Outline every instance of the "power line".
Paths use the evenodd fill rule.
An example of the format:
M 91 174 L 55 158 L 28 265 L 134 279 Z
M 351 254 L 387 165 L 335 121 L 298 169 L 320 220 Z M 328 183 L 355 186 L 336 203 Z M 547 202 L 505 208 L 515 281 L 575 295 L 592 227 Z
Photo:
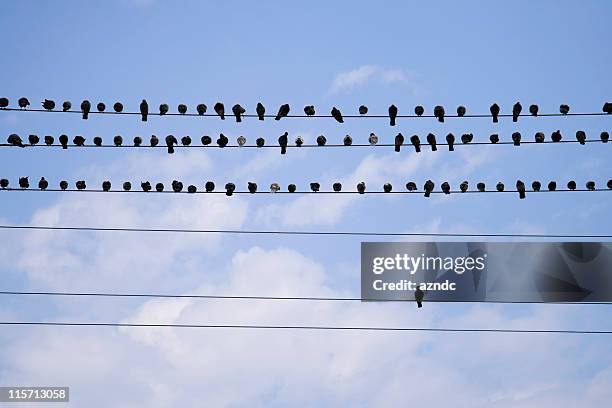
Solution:
M 247 235 L 251 234 L 266 235 L 302 235 L 325 236 L 400 236 L 433 237 L 494 237 L 517 238 L 574 238 L 611 239 L 612 235 L 584 234 L 586 235 L 566 234 L 522 234 L 488 233 L 424 233 L 402 232 L 328 231 L 291 231 L 269 230 L 240 230 L 202 229 L 142 228 L 114 227 L 86 227 L 52 226 L 14 225 L 0 225 L 0 229 L 17 230 L 46 230 L 79 231 L 120 232 L 145 232 L 168 233 L 195 233 L 204 234 L 208 233 L 231 234 L 243 234 Z
M 290 330 L 309 330 L 358 331 L 432 332 L 457 332 L 500 333 L 565 334 L 612 334 L 612 331 L 547 329 L 489 329 L 449 328 L 393 327 L 351 326 L 312 326 L 290 325 L 283 326 L 277 325 L 248 325 L 204 324 L 160 324 L 138 323 L 74 322 L 36 322 L 32 321 L 28 322 L 16 321 L 18 322 L 0 322 L 0 325 L 7 326 L 54 326 L 77 327 L 127 327 L 134 328 L 138 327 L 143 328 L 205 328 L 228 329 L 252 329 L 263 330 L 267 329 Z
M 167 298 L 190 299 L 214 299 L 237 300 L 254 300 L 277 301 L 323 301 L 358 302 L 366 301 L 369 302 L 409 302 L 413 304 L 414 300 L 408 299 L 367 299 L 356 297 L 321 297 L 289 296 L 264 296 L 230 295 L 208 295 L 186 294 L 180 295 L 152 293 L 119 293 L 97 292 L 56 292 L 34 291 L 0 291 L 0 295 L 29 296 L 50 296 L 73 297 L 90 297 L 133 298 Z M 425 300 L 429 303 L 485 303 L 508 304 L 544 304 L 567 305 L 612 305 L 612 302 L 577 302 L 573 301 L 563 302 L 509 301 L 483 300 Z

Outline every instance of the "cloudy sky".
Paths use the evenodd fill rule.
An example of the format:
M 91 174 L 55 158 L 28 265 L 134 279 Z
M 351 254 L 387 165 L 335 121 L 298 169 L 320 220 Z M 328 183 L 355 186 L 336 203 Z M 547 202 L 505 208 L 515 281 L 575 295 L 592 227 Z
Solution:
M 609 30 L 610 4 L 602 1 L 515 1 L 505 6 L 449 2 L 416 5 L 399 2 L 218 3 L 123 0 L 94 5 L 76 1 L 6 4 L 0 16 L 3 31 L 0 93 L 13 102 L 26 95 L 35 107 L 44 99 L 121 103 L 134 111 L 143 97 L 153 106 L 207 103 L 243 104 L 251 113 L 259 100 L 274 114 L 280 104 L 289 103 L 297 114 L 306 103 L 326 114 L 333 105 L 352 115 L 365 103 L 372 113 L 384 113 L 392 102 L 406 115 L 419 103 L 429 114 L 438 103 L 452 113 L 460 103 L 471 113 L 485 113 L 494 101 L 508 114 L 514 102 L 538 103 L 542 112 L 556 112 L 560 103 L 569 103 L 573 112 L 598 111 L 611 96 Z M 259 331 L 221 329 L 0 327 L 0 385 L 70 385 L 72 406 L 107 407 L 405 406 L 418 400 L 431 406 L 481 407 L 600 407 L 612 399 L 612 353 L 607 336 L 554 335 Z M 4 193 L 0 193 L 0 224 L 64 225 L 108 227 L 407 231 L 414 232 L 610 234 L 609 193 L 529 194 L 524 201 L 512 194 L 432 197 L 393 195 L 294 196 L 282 195 L 237 196 L 45 193 Z M 290 296 L 358 296 L 360 237 L 297 237 L 14 231 L 0 230 L 0 288 L 6 290 L 147 292 Z M 363 180 L 372 190 L 389 181 L 399 188 L 409 181 L 461 182 L 514 185 L 516 179 L 604 184 L 612 175 L 608 144 L 484 147 L 434 152 L 376 148 L 291 150 L 282 158 L 276 149 L 180 149 L 171 157 L 161 149 L 0 149 L 0 176 L 15 182 L 22 175 L 35 182 L 44 175 L 54 187 L 63 179 L 98 187 L 103 180 L 168 183 L 175 179 L 202 187 L 206 180 L 243 186 L 254 180 L 260 185 L 319 182 L 327 189 L 337 180 L 352 186 Z M 421 311 L 408 304 L 46 298 L 1 296 L 0 320 L 106 321 L 154 323 L 321 325 L 608 329 L 612 315 L 605 306 L 427 305 Z M 507 119 L 493 125 L 489 119 L 402 120 L 392 129 L 385 119 L 349 120 L 343 126 L 329 119 L 233 122 L 209 118 L 152 117 L 146 124 L 131 116 L 95 115 L 85 122 L 76 115 L 0 112 L 3 134 L 74 135 L 114 137 L 189 135 L 197 141 L 203 135 L 275 139 L 285 131 L 312 144 L 320 133 L 336 144 L 347 134 L 363 144 L 371 131 L 389 144 L 397 132 L 420 135 L 473 132 L 476 141 L 497 133 L 506 141 L 518 129 L 526 138 L 541 130 L 548 136 L 557 128 L 569 139 L 580 129 L 593 139 L 610 126 L 608 117 L 522 118 L 516 125 Z

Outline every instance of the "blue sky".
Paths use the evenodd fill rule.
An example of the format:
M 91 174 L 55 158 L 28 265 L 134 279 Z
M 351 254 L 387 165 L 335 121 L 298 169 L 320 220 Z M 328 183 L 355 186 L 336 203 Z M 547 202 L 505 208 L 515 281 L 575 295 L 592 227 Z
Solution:
M 556 112 L 560 103 L 569 103 L 572 112 L 598 112 L 610 95 L 608 28 L 612 6 L 606 2 L 513 2 L 503 6 L 480 3 L 329 2 L 244 4 L 126 0 L 95 5 L 77 2 L 8 4 L 0 17 L 3 28 L 1 94 L 12 101 L 26 95 L 34 106 L 45 98 L 63 101 L 121 102 L 132 111 L 146 97 L 153 110 L 161 103 L 187 106 L 241 103 L 251 113 L 260 100 L 272 114 L 285 102 L 298 114 L 307 103 L 327 114 L 333 105 L 353 115 L 365 103 L 372 113 L 384 113 L 392 102 L 406 115 L 419 103 L 430 113 L 439 103 L 452 113 L 460 103 L 471 113 L 485 113 L 494 101 L 508 114 L 516 101 L 539 104 L 541 112 Z M 612 397 L 606 386 L 612 379 L 612 355 L 605 337 L 479 335 L 216 332 L 0 327 L 0 385 L 71 385 L 74 405 L 101 406 L 290 406 L 401 406 L 407 392 L 429 394 L 431 405 L 480 406 L 600 406 Z M 528 194 L 526 201 L 508 193 L 424 198 L 420 196 L 243 196 L 227 197 L 0 193 L 0 220 L 4 223 L 63 225 L 259 229 L 281 229 L 610 234 L 609 193 Z M 297 295 L 358 295 L 360 238 L 181 236 L 90 233 L 0 231 L 2 289 Z M 290 150 L 284 157 L 275 149 L 178 150 L 172 157 L 159 150 L 0 149 L 0 174 L 13 182 L 27 174 L 33 182 L 43 175 L 55 186 L 61 179 L 97 186 L 107 177 L 115 183 L 181 179 L 186 184 L 258 181 L 259 185 L 319 182 L 326 188 L 339 179 L 352 188 L 361 179 L 372 189 L 388 181 L 399 189 L 408 181 L 441 181 L 515 185 L 516 179 L 604 184 L 612 175 L 608 144 L 549 146 L 488 146 L 415 154 L 408 147 L 399 154 L 384 148 Z M 418 313 L 411 305 L 270 304 L 263 302 L 143 302 L 91 299 L 2 298 L 0 304 L 1 320 L 66 320 L 338 324 L 475 327 L 605 328 L 611 312 L 595 306 L 430 305 Z M 394 129 L 384 119 L 348 120 L 342 125 L 326 119 L 234 122 L 208 118 L 152 117 L 146 124 L 130 116 L 94 115 L 86 122 L 73 115 L 0 112 L 3 134 L 74 135 L 113 137 L 188 135 L 197 141 L 203 134 L 275 141 L 285 130 L 312 143 L 320 133 L 337 143 L 347 134 L 363 144 L 372 131 L 388 144 L 400 130 L 405 136 L 472 132 L 478 141 L 496 132 L 506 141 L 516 129 L 530 140 L 535 132 L 560 130 L 566 139 L 583 129 L 591 139 L 609 128 L 609 117 L 521 118 L 516 125 L 507 118 L 494 125 L 489 119 L 400 120 Z M 99 385 L 120 387 L 113 396 L 99 391 Z

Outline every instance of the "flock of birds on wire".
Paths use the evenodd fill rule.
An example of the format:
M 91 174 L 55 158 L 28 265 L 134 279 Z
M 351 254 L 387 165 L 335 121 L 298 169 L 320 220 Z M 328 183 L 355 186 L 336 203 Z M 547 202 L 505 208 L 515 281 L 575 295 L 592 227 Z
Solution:
M 234 104 L 231 109 L 236 122 L 241 122 L 247 110 L 239 104 Z M 284 104 L 279 107 L 277 114 L 273 117 L 277 121 L 290 115 L 290 104 Z M 388 109 L 388 115 L 391 126 L 395 126 L 399 111 L 397 106 L 391 104 Z M 150 113 L 148 102 L 144 98 L 140 104 L 139 109 L 142 121 L 146 121 Z M 92 103 L 88 100 L 83 100 L 80 105 L 83 119 L 87 119 L 92 109 Z M 444 122 L 446 114 L 444 106 L 438 105 L 433 108 L 433 114 L 439 122 Z M 490 113 L 494 123 L 498 122 L 501 111 L 499 104 L 495 103 L 490 106 Z M 226 114 L 225 105 L 218 101 L 213 107 L 214 112 L 224 121 Z M 512 107 L 512 118 L 515 123 L 521 115 L 523 109 L 521 103 L 517 102 Z M 332 107 L 330 114 L 339 124 L 344 122 L 343 114 L 338 108 Z M 54 111 L 57 103 L 49 98 L 41 102 L 43 110 Z M 255 110 L 257 117 L 262 121 L 266 116 L 266 109 L 262 103 L 258 103 Z M 18 105 L 20 109 L 26 109 L 31 105 L 27 97 L 18 98 Z M 316 111 L 314 105 L 308 105 L 303 108 L 305 116 L 316 116 Z M 170 109 L 169 104 L 160 104 L 158 115 L 162 116 L 168 114 Z M 208 109 L 206 104 L 201 103 L 196 106 L 197 115 L 205 115 Z M 528 109 L 531 116 L 539 116 L 539 107 L 535 104 L 531 104 Z M 114 113 L 124 113 L 124 107 L 121 102 L 115 102 L 113 106 Z M 468 111 L 463 105 L 456 108 L 457 117 L 465 117 Z M 602 109 L 603 113 L 612 114 L 612 102 L 605 102 Z M 63 101 L 61 110 L 65 112 L 71 111 L 73 104 L 69 101 Z M 569 114 L 570 108 L 568 104 L 561 104 L 559 108 L 560 114 L 565 115 Z M 424 107 L 419 105 L 413 109 L 416 116 L 422 116 L 426 113 Z M 0 102 L 0 109 L 6 109 L 10 106 L 8 98 L 1 97 Z M 188 108 L 186 104 L 178 104 L 178 114 L 187 115 Z M 364 116 L 368 114 L 368 106 L 362 105 L 358 109 L 359 115 Z M 101 113 L 106 111 L 106 105 L 101 102 L 96 105 L 96 110 Z

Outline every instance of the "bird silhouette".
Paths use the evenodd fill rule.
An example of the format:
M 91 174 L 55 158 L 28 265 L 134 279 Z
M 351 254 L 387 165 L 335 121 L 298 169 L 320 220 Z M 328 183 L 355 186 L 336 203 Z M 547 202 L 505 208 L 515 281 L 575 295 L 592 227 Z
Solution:
M 603 106 L 602 111 L 607 114 L 612 114 L 612 103 L 610 102 L 605 102 Z
M 429 133 L 426 138 L 430 146 L 432 151 L 437 151 L 437 146 L 436 137 L 433 133 Z
M 102 144 L 103 142 L 101 137 L 96 136 L 93 140 L 94 145 L 99 147 L 103 145 Z
M 600 138 L 603 143 L 607 143 L 609 140 L 609 133 L 605 131 L 604 131 L 600 133 Z
M 133 140 L 133 142 L 134 146 L 139 147 L 141 146 L 143 141 L 141 137 L 137 136 L 135 136 Z
M 410 192 L 412 192 L 417 190 L 417 186 L 415 182 L 407 182 L 406 185 L 406 189 Z
M 377 144 L 379 140 L 378 136 L 373 133 L 370 133 L 368 140 L 369 144 L 373 146 Z
M 498 116 L 500 112 L 500 107 L 495 102 L 494 104 L 490 106 L 490 112 L 492 116 L 493 120 L 493 123 L 497 123 L 498 121 Z
M 70 110 L 72 106 L 71 102 L 69 101 L 64 101 L 62 104 L 62 111 L 65 112 Z
M 559 130 L 558 130 L 556 131 L 555 131 L 551 134 L 551 138 L 553 142 L 559 142 L 562 140 L 562 136 Z
M 38 188 L 41 190 L 46 190 L 49 184 L 47 180 L 43 177 L 41 177 L 40 181 L 39 179 Z
M 111 182 L 109 181 L 105 181 L 102 183 L 102 187 L 103 191 L 110 191 L 111 187 Z
M 496 186 L 496 190 L 499 192 L 503 192 L 505 187 L 503 183 L 502 182 L 498 182 Z
M 351 146 L 352 144 L 352 139 L 350 135 L 345 135 L 343 142 L 344 146 Z
M 213 109 L 222 120 L 225 120 L 225 113 L 224 104 L 220 102 L 218 102 L 214 105 Z
M 288 191 L 291 193 L 297 192 L 296 191 L 297 188 L 295 184 L 289 184 L 287 187 Z
M 420 117 L 421 116 L 424 114 L 424 107 L 419 105 L 415 107 L 414 111 L 416 115 Z
M 171 154 L 175 153 L 174 152 L 174 146 L 179 144 L 175 136 L 171 135 L 167 135 L 165 139 L 166 144 L 168 153 Z
M 320 189 L 320 184 L 316 182 L 312 182 L 311 184 L 310 182 L 310 187 L 312 192 L 318 192 Z
M 445 112 L 443 107 L 439 105 L 438 105 L 434 107 L 434 116 L 439 119 L 437 120 L 440 122 L 444 122 L 444 118 Z
M 461 142 L 464 144 L 468 144 L 472 142 L 473 140 L 473 134 L 471 133 L 466 133 L 461 136 Z
M 115 137 L 114 135 L 113 141 L 114 145 L 118 147 L 122 145 L 123 141 L 123 140 L 122 136 L 118 135 L 116 135 Z
M 256 106 L 256 112 L 258 116 L 258 119 L 262 121 L 264 120 L 265 110 L 265 108 L 263 104 L 259 102 Z
M 25 147 L 21 138 L 21 137 L 16 134 L 10 134 L 7 139 L 7 143 L 13 146 Z
M 401 146 L 404 142 L 405 140 L 404 136 L 400 133 L 399 133 L 395 136 L 394 143 L 394 148 L 395 152 L 400 152 L 401 148 Z
M 542 132 L 537 132 L 535 135 L 535 139 L 536 143 L 543 143 L 545 140 L 545 134 Z
M 519 132 L 513 132 L 511 138 L 512 136 L 513 144 L 516 146 L 520 146 L 521 138 L 521 133 Z
M 497 134 L 491 134 L 490 136 L 490 140 L 492 144 L 497 144 L 499 141 L 499 135 Z
M 532 190 L 535 192 L 539 192 L 541 189 L 541 183 L 539 181 L 536 181 L 532 182 Z
M 246 111 L 241 105 L 237 104 L 236 104 L 232 107 L 232 111 L 235 117 L 237 123 L 242 121 L 242 116 Z
M 217 142 L 217 145 L 222 148 L 226 146 L 229 142 L 229 139 L 222 133 L 220 133 L 219 137 L 216 142 Z
M 394 105 L 393 104 L 389 106 L 388 111 L 389 116 L 390 120 L 390 126 L 395 126 L 396 122 L 396 118 L 398 113 L 398 108 Z
M 612 189 L 612 179 L 610 179 L 609 181 L 608 179 L 607 185 L 608 189 Z
M 9 102 L 8 98 L 4 97 L 1 97 L 0 100 L 0 109 L 4 109 L 8 107 L 9 106 Z
M 160 104 L 159 109 L 159 115 L 161 116 L 167 114 L 169 110 L 169 105 L 164 103 L 165 104 Z
M 392 192 L 392 184 L 388 182 L 383 185 L 383 191 L 386 193 L 388 193 Z
M 20 177 L 19 180 L 19 187 L 23 189 L 25 189 L 29 188 L 29 182 L 28 177 Z
M 466 112 L 466 108 L 463 106 L 458 106 L 457 109 L 457 113 L 458 117 L 462 117 L 465 116 Z
M 425 190 L 424 196 L 429 198 L 435 186 L 434 182 L 431 180 L 427 180 L 424 185 L 424 192 Z
M 81 104 L 80 106 L 82 113 L 82 118 L 87 121 L 89 113 L 91 109 L 91 104 L 88 100 L 84 100 Z
M 321 135 L 317 137 L 316 141 L 318 146 L 325 146 L 326 142 L 326 139 L 324 135 Z
M 454 151 L 455 136 L 451 133 L 449 133 L 448 135 L 447 133 L 446 139 L 448 146 L 449 151 Z
M 525 184 L 521 180 L 517 180 L 516 185 L 517 190 L 519 193 L 519 197 L 520 199 L 524 199 L 526 196 L 525 192 L 526 192 Z
M 344 122 L 342 115 L 340 111 L 340 110 L 335 107 L 333 107 L 331 111 L 331 115 L 337 122 L 342 123 Z
M 256 145 L 258 148 L 262 148 L 265 144 L 265 139 L 261 137 L 256 139 Z
M 281 148 L 281 154 L 286 154 L 286 150 L 288 143 L 288 132 L 285 132 L 285 133 L 280 136 L 279 135 L 278 141 L 279 145 Z
M 339 182 L 335 182 L 332 187 L 334 192 L 340 192 L 342 189 L 342 184 Z
M 410 137 L 411 144 L 414 146 L 416 154 L 417 153 L 419 153 L 421 151 L 420 146 L 421 143 L 418 135 L 414 135 Z M 396 143 L 396 151 L 399 151 L 399 146 L 398 148 Z
M 144 182 L 141 182 L 141 189 L 146 192 L 147 192 L 151 191 L 152 187 L 150 182 L 148 181 Z
M 522 110 L 522 104 L 521 106 L 520 102 L 516 102 L 513 107 L 512 113 L 513 117 L 513 122 L 517 122 L 518 120 L 518 118 Z
M 463 193 L 468 191 L 469 185 L 468 181 L 463 181 L 460 185 L 459 187 L 461 192 Z
M 295 140 L 295 145 L 298 147 L 302 146 L 304 142 L 303 138 L 300 136 L 298 136 Z
M 86 139 L 82 136 L 78 135 L 74 137 L 73 142 L 75 145 L 81 147 L 85 145 L 85 143 Z
M 181 138 L 181 143 L 183 146 L 187 146 L 191 145 L 192 141 L 193 140 L 189 137 L 191 136 L 185 136 Z
M 316 108 L 312 105 L 308 105 L 304 107 L 304 113 L 308 116 L 313 116 L 316 114 L 315 109 Z
M 357 190 L 359 194 L 364 194 L 366 189 L 366 187 L 365 182 L 359 182 L 357 185 Z
M 128 181 L 127 181 L 123 183 L 123 190 L 126 191 L 130 191 L 132 186 L 131 187 L 131 183 Z
M 197 192 L 197 187 L 194 185 L 189 185 L 187 188 L 187 192 L 191 194 L 193 194 Z
M 576 189 L 577 185 L 575 181 L 571 180 L 567 183 L 567 188 L 572 191 Z
M 150 139 L 150 146 L 153 147 L 157 146 L 159 144 L 159 140 L 157 136 L 156 135 L 152 135 Z
M 424 292 L 419 288 L 421 287 L 417 287 L 414 294 L 415 300 L 417 304 L 417 307 L 420 308 L 422 307 L 422 303 L 424 298 Z
M 205 114 L 207 110 L 207 106 L 205 104 L 201 103 L 196 106 L 196 110 L 198 114 L 199 115 L 203 115 Z
M 179 114 L 184 115 L 187 113 L 187 105 L 183 104 L 179 104 L 177 108 Z
M 86 184 L 84 180 L 80 180 L 75 183 L 78 190 L 82 190 L 86 189 Z
M 213 192 L 215 188 L 215 183 L 211 181 L 207 181 L 205 184 L 205 191 L 208 192 Z
M 63 191 L 67 189 L 68 187 L 68 182 L 64 180 L 63 180 L 61 181 L 60 181 L 59 185 L 61 190 Z
M 62 149 L 67 149 L 68 145 L 68 136 L 64 134 L 63 134 L 59 136 L 59 141 L 62 147 Z
M 478 183 L 477 184 L 477 190 L 480 192 L 484 192 L 486 191 L 486 187 L 485 183 L 481 182 L 480 182 Z
M 529 111 L 532 116 L 538 116 L 538 113 L 539 109 L 538 105 L 534 104 L 533 104 L 529 106 Z
M 204 135 L 206 136 L 202 136 L 201 141 L 202 145 L 206 146 L 211 144 L 212 142 L 212 138 L 210 136 Z
M 360 115 L 366 115 L 368 113 L 368 109 L 367 106 L 363 105 L 361 105 L 358 110 Z
M 0 188 L 5 189 L 9 186 L 9 181 L 10 180 L 2 178 L 4 179 L 0 179 Z
M 584 131 L 580 130 L 576 132 L 576 138 L 578 142 L 582 145 L 585 145 L 586 141 L 586 134 Z
M 106 105 L 104 103 L 100 102 L 96 105 L 96 106 L 97 111 L 100 112 L 104 112 L 106 108 Z
M 441 185 L 441 189 L 444 194 L 446 195 L 450 194 L 451 190 L 450 185 L 448 182 L 443 182 Z
M 157 192 L 163 192 L 164 190 L 164 184 L 162 183 L 157 183 L 155 187 Z
M 175 180 L 173 180 L 171 185 L 174 192 L 181 192 L 183 189 L 183 183 L 179 181 Z
M 565 104 L 561 104 L 559 110 L 561 114 L 566 115 L 569 113 L 570 109 L 569 105 Z
M 278 193 L 276 192 L 280 191 L 280 185 L 277 183 L 272 183 L 270 186 L 270 191 L 273 193 Z
M 257 184 L 254 182 L 248 182 L 247 187 L 249 192 L 253 194 L 257 192 Z
M 25 97 L 20 97 L 18 101 L 18 106 L 22 109 L 23 109 L 27 108 L 30 104 L 29 99 Z
M 245 137 L 241 135 L 237 139 L 238 146 L 242 147 L 243 146 L 245 145 L 247 140 L 246 139 Z
M 117 113 L 121 113 L 123 110 L 123 104 L 119 102 L 116 102 L 113 106 L 113 110 Z
M 556 190 L 556 186 L 557 186 L 555 181 L 552 181 L 548 183 L 548 190 L 550 191 L 554 191 Z
M 280 106 L 277 114 L 275 118 L 275 120 L 279 121 L 282 117 L 286 117 L 289 113 L 290 111 L 290 107 L 289 104 L 284 104 Z
M 142 121 L 145 122 L 148 120 L 148 115 L 149 109 L 147 101 L 144 99 L 142 99 L 142 100 L 139 107 L 140 108 L 141 118 Z
M 596 186 L 595 187 L 595 182 L 593 181 L 587 181 L 586 183 L 586 187 L 587 189 L 593 191 L 591 190 L 595 190 Z
M 29 144 L 32 145 L 36 145 L 40 142 L 40 138 L 36 135 L 34 134 L 30 134 L 28 137 Z
M 54 140 L 53 136 L 47 135 L 44 138 L 45 144 L 49 146 L 54 144 Z

